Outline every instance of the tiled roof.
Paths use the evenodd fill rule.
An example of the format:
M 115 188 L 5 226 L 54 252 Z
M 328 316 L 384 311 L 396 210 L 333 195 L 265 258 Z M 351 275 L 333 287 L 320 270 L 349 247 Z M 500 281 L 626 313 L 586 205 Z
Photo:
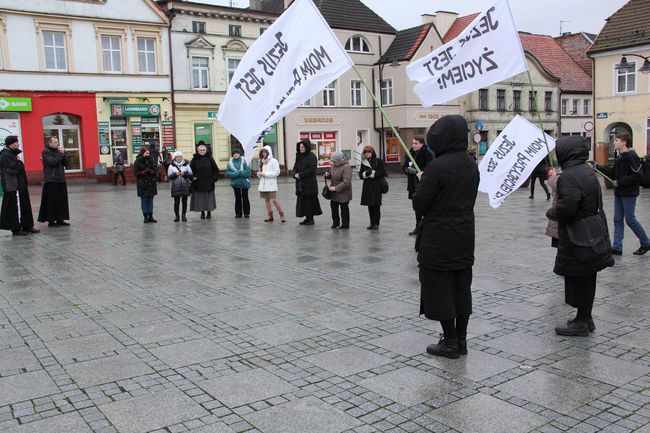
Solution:
M 395 60 L 399 62 L 404 61 L 410 61 L 423 42 L 432 27 L 432 23 L 428 23 L 419 26 L 404 30 L 398 32 L 395 38 L 387 50 L 382 56 L 378 63 L 390 63 Z
M 397 31 L 372 10 L 366 6 L 359 0 L 313 0 L 321 13 L 330 26 L 335 29 L 342 29 L 367 32 L 389 34 L 395 34 Z M 262 10 L 271 13 L 281 14 L 284 9 L 284 0 L 262 0 Z
M 457 18 L 444 36 L 443 41 L 445 44 L 449 42 L 459 35 L 480 13 L 473 14 Z
M 581 32 L 582 33 L 568 34 L 555 38 L 561 46 L 571 57 L 588 75 L 592 76 L 592 60 L 587 55 L 587 51 L 595 39 L 595 35 L 591 35 L 587 33 Z
M 541 35 L 535 35 L 521 32 L 519 33 L 523 49 L 531 54 L 553 75 L 560 79 L 560 87 L 563 92 L 592 92 L 592 79 L 551 36 Z
M 649 44 L 650 44 L 650 0 L 631 0 L 608 18 L 606 23 L 592 46 L 588 52 L 593 53 Z

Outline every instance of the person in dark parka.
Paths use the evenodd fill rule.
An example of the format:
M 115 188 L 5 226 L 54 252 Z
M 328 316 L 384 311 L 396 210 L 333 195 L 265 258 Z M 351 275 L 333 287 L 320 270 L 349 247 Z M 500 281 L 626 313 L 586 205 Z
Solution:
M 216 209 L 215 188 L 215 183 L 219 180 L 220 171 L 215 160 L 205 145 L 199 145 L 190 163 L 190 167 L 193 175 L 193 185 L 190 206 L 190 210 L 196 212 L 201 212 L 201 219 L 211 219 L 211 212 Z
M 575 257 L 574 247 L 568 236 L 567 224 L 597 213 L 602 210 L 600 184 L 594 172 L 586 163 L 589 152 L 587 144 L 583 138 L 578 136 L 571 136 L 557 140 L 555 150 L 562 172 L 557 179 L 557 204 L 546 212 L 546 216 L 550 219 L 558 222 L 558 246 L 553 272 L 565 278 L 565 302 L 578 309 L 576 318 L 567 322 L 566 326 L 562 325 L 555 328 L 556 334 L 570 336 L 587 336 L 595 328 L 591 314 L 595 295 L 597 272 L 614 265 L 614 260 L 610 254 L 590 262 L 578 262 Z M 553 174 L 551 182 L 556 181 Z
M 361 203 L 362 206 L 368 206 L 370 225 L 366 228 L 369 230 L 378 230 L 381 217 L 382 193 L 382 183 L 387 174 L 384 161 L 377 157 L 373 147 L 368 145 L 363 148 L 363 154 L 359 171 L 359 178 L 363 180 Z
M 472 309 L 471 285 L 472 281 L 472 267 L 474 263 L 475 231 L 474 209 L 479 181 L 479 174 L 477 165 L 468 152 L 468 129 L 466 120 L 457 114 L 443 117 L 430 127 L 426 138 L 427 144 L 437 157 L 425 167 L 412 199 L 413 209 L 423 215 L 420 232 L 415 246 L 418 251 L 419 275 L 421 286 L 420 314 L 431 320 L 441 321 L 444 335 L 437 344 L 427 346 L 427 353 L 454 359 L 467 352 L 466 340 L 467 328 Z
M 0 177 L 3 191 L 2 204 L 0 214 L 0 229 L 5 230 L 10 230 L 13 235 L 18 235 L 22 236 L 31 233 L 38 233 L 41 231 L 33 227 L 34 223 L 27 183 L 27 180 L 24 163 L 17 157 L 23 152 L 19 149 L 19 140 L 17 136 L 7 136 L 4 143 L 5 147 L 0 153 Z
M 428 163 L 433 160 L 433 154 L 428 149 L 426 145 L 425 138 L 422 136 L 415 136 L 412 142 L 412 146 L 410 152 L 421 171 L 423 171 Z M 417 171 L 409 157 L 405 157 L 405 160 L 402 166 L 402 170 L 407 176 L 407 184 L 408 198 L 411 200 L 416 186 L 420 181 L 416 175 Z M 418 226 L 422 218 L 422 215 L 416 212 L 415 215 L 416 222 L 414 230 L 409 233 L 410 237 L 418 233 Z
M 69 212 L 68 197 L 65 173 L 65 169 L 67 165 L 67 160 L 65 154 L 65 148 L 59 145 L 59 141 L 57 137 L 49 137 L 46 147 L 42 152 L 43 176 L 44 183 L 42 192 L 41 203 L 38 218 L 39 222 L 48 222 L 49 227 L 56 226 L 68 226 Z
M 157 223 L 153 216 L 153 204 L 154 196 L 157 195 L 157 177 L 156 164 L 151 160 L 149 148 L 142 147 L 134 163 L 134 170 L 137 181 L 137 194 L 141 201 L 141 207 L 144 218 L 144 223 Z
M 317 158 L 312 151 L 312 143 L 308 140 L 301 140 L 296 145 L 296 160 L 293 169 L 296 191 L 297 200 L 296 205 L 296 216 L 306 218 L 299 224 L 304 225 L 314 225 L 314 215 L 321 215 L 322 213 L 318 197 L 319 192 L 318 183 L 316 175 L 317 169 Z
M 551 194 L 545 182 L 546 180 L 547 158 L 543 158 L 534 169 L 530 177 L 530 189 L 531 193 L 529 197 L 530 199 L 534 199 L 535 181 L 538 180 L 545 192 L 548 200 L 551 198 Z

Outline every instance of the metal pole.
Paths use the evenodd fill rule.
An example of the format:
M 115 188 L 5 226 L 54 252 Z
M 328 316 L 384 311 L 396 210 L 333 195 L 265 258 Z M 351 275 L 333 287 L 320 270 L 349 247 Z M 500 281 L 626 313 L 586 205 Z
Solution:
M 543 133 L 544 142 L 545 144 L 551 169 L 553 169 L 554 165 L 553 160 L 551 156 L 549 147 L 547 142 L 546 135 L 543 128 L 543 122 L 538 108 L 536 91 L 535 92 L 530 72 L 528 69 L 527 73 L 529 82 L 534 100 L 534 108 L 537 115 L 539 126 Z

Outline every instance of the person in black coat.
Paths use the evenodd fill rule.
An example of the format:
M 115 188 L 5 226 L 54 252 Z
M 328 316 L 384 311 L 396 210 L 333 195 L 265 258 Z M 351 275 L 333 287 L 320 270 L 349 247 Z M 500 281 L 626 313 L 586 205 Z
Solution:
M 614 229 L 614 240 L 612 246 L 612 254 L 621 255 L 623 250 L 624 222 L 627 224 L 640 241 L 640 247 L 633 254 L 642 255 L 650 250 L 650 241 L 644 229 L 635 216 L 636 201 L 639 194 L 639 179 L 634 171 L 640 167 L 641 161 L 632 148 L 632 140 L 629 134 L 623 133 L 616 136 L 614 146 L 619 155 L 616 159 L 612 170 L 598 165 L 595 168 L 614 180 L 615 192 Z
M 548 188 L 545 183 L 546 179 L 547 159 L 544 157 L 534 169 L 531 175 L 530 180 L 530 189 L 531 193 L 529 197 L 530 199 L 534 199 L 535 181 L 538 179 L 547 196 L 547 200 L 551 199 L 551 194 Z
M 134 170 L 137 181 L 137 194 L 141 199 L 141 207 L 144 218 L 144 223 L 157 223 L 153 216 L 153 200 L 155 195 L 157 195 L 157 165 L 151 160 L 149 148 L 142 147 L 134 163 Z
M 65 154 L 65 148 L 60 145 L 57 137 L 52 136 L 48 139 L 46 147 L 42 152 L 43 174 L 44 182 L 38 219 L 39 222 L 48 222 L 49 227 L 56 226 L 68 226 L 69 212 L 68 197 L 65 173 L 65 169 L 67 165 L 67 160 Z
M 369 230 L 378 230 L 381 217 L 382 193 L 382 183 L 386 181 L 387 173 L 383 159 L 377 157 L 373 147 L 368 145 L 363 148 L 363 155 L 359 172 L 359 178 L 363 180 L 361 200 L 361 206 L 368 206 L 370 225 L 366 228 Z
M 201 212 L 201 219 L 211 219 L 211 211 L 216 210 L 215 187 L 215 183 L 219 180 L 220 171 L 215 160 L 205 145 L 199 145 L 190 163 L 190 167 L 193 175 L 192 182 L 192 192 L 190 206 L 190 210 L 194 212 Z
M 475 235 L 474 207 L 479 183 L 479 173 L 477 165 L 468 152 L 468 129 L 466 120 L 457 114 L 443 117 L 430 127 L 426 138 L 427 144 L 437 157 L 427 165 L 412 198 L 413 209 L 423 215 L 421 226 L 416 245 L 421 291 L 420 314 L 424 314 L 427 319 L 440 321 L 444 334 L 438 343 L 427 346 L 427 353 L 454 359 L 467 352 L 466 339 L 468 322 L 472 311 L 472 298 L 470 289 L 472 281 L 472 267 L 474 263 Z
M 18 157 L 22 152 L 19 148 L 19 141 L 17 136 L 6 136 L 4 144 L 5 148 L 0 153 L 0 177 L 4 194 L 2 198 L 2 204 L 0 214 L 0 229 L 5 230 L 10 230 L 13 235 L 18 235 L 22 236 L 31 233 L 38 233 L 41 231 L 33 227 L 34 223 L 27 183 L 27 179 L 24 164 Z
M 293 169 L 297 199 L 296 206 L 296 216 L 306 218 L 299 224 L 304 225 L 314 225 L 314 215 L 321 215 L 322 213 L 318 197 L 319 191 L 318 183 L 316 175 L 317 169 L 317 158 L 312 151 L 312 143 L 308 140 L 300 140 L 296 145 L 296 159 Z
M 424 136 L 414 136 L 412 143 L 412 147 L 410 152 L 421 171 L 423 171 L 428 163 L 433 160 L 433 154 L 427 149 Z M 408 176 L 407 181 L 408 198 L 411 199 L 419 180 L 416 175 L 417 171 L 409 157 L 405 157 L 405 160 L 402 166 L 402 170 Z M 409 233 L 410 237 L 418 233 L 418 227 L 423 215 L 416 212 L 415 214 L 416 222 L 414 230 Z
M 555 328 L 556 334 L 568 336 L 586 336 L 595 328 L 591 314 L 595 295 L 597 272 L 615 264 L 611 254 L 588 262 L 577 261 L 574 247 L 569 238 L 567 224 L 595 214 L 602 210 L 602 204 L 600 184 L 594 172 L 586 163 L 589 152 L 587 143 L 581 136 L 571 136 L 557 140 L 555 150 L 562 172 L 557 178 L 557 204 L 546 212 L 546 216 L 550 219 L 558 222 L 558 232 L 559 236 L 554 269 L 554 273 L 565 278 L 565 302 L 577 309 L 577 317 L 566 324 Z M 554 173 L 549 181 L 555 182 Z

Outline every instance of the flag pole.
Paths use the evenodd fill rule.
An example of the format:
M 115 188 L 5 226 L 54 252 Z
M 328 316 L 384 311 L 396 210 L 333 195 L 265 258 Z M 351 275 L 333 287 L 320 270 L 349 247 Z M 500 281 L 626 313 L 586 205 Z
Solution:
M 543 128 L 543 123 L 540 112 L 538 107 L 536 93 L 533 84 L 531 74 L 528 68 L 527 73 L 529 82 L 534 99 L 534 106 L 537 116 L 540 130 L 542 130 L 543 134 L 544 141 L 546 148 L 551 169 L 555 168 L 554 167 L 553 158 L 551 157 L 551 153 L 548 144 Z
M 614 181 L 602 172 L 599 170 L 594 166 L 592 168 L 594 171 L 605 179 L 613 183 Z
M 407 156 L 413 164 L 417 172 L 421 172 L 421 170 L 414 158 L 411 154 L 410 149 L 406 146 L 401 137 L 398 133 L 387 114 L 383 108 L 380 102 L 369 87 L 366 81 L 354 64 L 353 63 L 352 67 L 377 106 L 385 120 L 386 120 L 394 135 L 398 140 L 400 144 L 404 149 Z

